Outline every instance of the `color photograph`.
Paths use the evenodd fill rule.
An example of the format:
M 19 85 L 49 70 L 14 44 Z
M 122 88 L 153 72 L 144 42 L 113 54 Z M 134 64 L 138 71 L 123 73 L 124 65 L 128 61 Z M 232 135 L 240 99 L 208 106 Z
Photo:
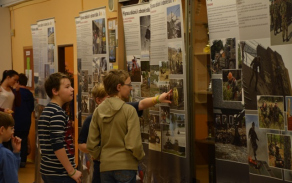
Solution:
M 168 39 L 172 39 L 181 38 L 182 34 L 181 22 L 181 18 L 180 5 L 176 5 L 167 8 L 167 35 Z
M 171 42 L 169 43 L 168 44 L 168 57 L 170 72 L 170 74 L 183 74 L 183 68 L 182 51 L 182 42 Z
M 170 105 L 171 109 L 184 110 L 184 94 L 183 83 L 183 79 L 170 79 L 170 89 L 172 89 L 172 94 L 171 101 L 172 103 Z
M 258 109 L 259 123 L 259 127 L 261 128 L 265 128 L 279 130 L 284 130 L 285 118 L 283 113 L 284 111 L 284 101 L 282 96 L 265 96 L 261 95 L 263 96 L 257 96 Z
M 93 45 L 92 46 L 93 54 L 106 54 L 107 50 L 106 40 L 105 23 L 105 19 L 103 18 L 101 19 L 97 19 L 92 21 L 92 41 Z
M 223 88 L 223 100 L 226 101 L 242 101 L 242 75 L 241 70 L 222 70 Z
M 150 113 L 149 131 L 149 149 L 162 152 L 161 151 L 161 128 L 159 120 L 159 114 L 157 113 Z

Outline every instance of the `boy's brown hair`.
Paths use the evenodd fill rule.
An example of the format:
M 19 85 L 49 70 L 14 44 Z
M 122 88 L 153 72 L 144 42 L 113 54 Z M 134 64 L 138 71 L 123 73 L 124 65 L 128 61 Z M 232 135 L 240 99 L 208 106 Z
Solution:
M 98 96 L 98 98 L 103 98 L 107 96 L 107 94 L 105 90 L 104 85 L 101 83 L 99 83 L 93 87 L 92 90 L 92 95 L 95 100 Z
M 106 75 L 103 81 L 103 82 L 105 89 L 106 93 L 111 96 L 114 95 L 116 95 L 118 93 L 117 86 L 119 84 L 124 85 L 125 79 L 126 81 L 129 76 L 128 72 L 127 72 L 123 70 L 119 70 L 113 69 L 114 70 L 110 70 Z
M 12 116 L 6 113 L 2 112 L 0 112 L 0 127 L 3 126 L 4 126 L 5 130 L 6 129 L 10 126 L 14 126 L 15 122 L 14 124 L 14 120 Z
M 45 84 L 45 88 L 46 92 L 50 99 L 51 97 L 51 100 L 53 96 L 52 89 L 56 89 L 56 91 L 59 91 L 61 83 L 61 80 L 66 78 L 70 80 L 69 76 L 68 76 L 65 74 L 58 72 L 59 73 L 54 73 L 52 74 L 46 79 Z

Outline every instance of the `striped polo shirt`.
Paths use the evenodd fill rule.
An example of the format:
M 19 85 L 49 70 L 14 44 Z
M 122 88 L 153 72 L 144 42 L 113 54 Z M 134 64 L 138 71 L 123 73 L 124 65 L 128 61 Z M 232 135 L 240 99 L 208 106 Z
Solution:
M 74 147 L 72 135 L 73 129 L 68 117 L 63 109 L 57 104 L 50 102 L 44 109 L 38 121 L 38 136 L 40 145 L 41 153 L 41 163 L 40 170 L 41 174 L 45 175 L 58 176 L 68 176 L 67 172 L 61 163 L 56 156 L 54 152 L 60 149 L 65 148 L 68 158 L 74 168 L 76 166 L 75 162 L 74 153 Z

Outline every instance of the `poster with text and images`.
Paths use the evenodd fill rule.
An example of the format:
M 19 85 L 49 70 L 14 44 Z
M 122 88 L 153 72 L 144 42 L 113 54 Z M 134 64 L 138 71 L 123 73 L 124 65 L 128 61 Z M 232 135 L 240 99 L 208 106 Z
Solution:
M 36 25 L 32 25 L 32 32 L 33 44 L 34 56 L 37 56 L 34 59 L 34 76 L 35 96 L 38 100 L 38 104 L 45 105 L 50 101 L 45 91 L 44 84 L 47 77 L 51 74 L 58 70 L 57 53 L 55 43 L 56 38 L 55 27 L 55 21 L 52 17 L 51 19 L 39 20 Z
M 77 41 L 78 73 L 78 78 L 79 88 L 81 92 L 80 99 L 81 103 L 80 107 L 79 112 L 81 111 L 82 115 L 87 116 L 91 114 L 94 110 L 96 106 L 95 101 L 92 97 L 91 92 L 94 87 L 95 86 L 102 82 L 105 74 L 109 69 L 109 57 L 107 28 L 107 24 L 106 13 L 105 8 L 101 8 L 97 9 L 87 11 L 80 12 L 78 19 L 76 19 Z

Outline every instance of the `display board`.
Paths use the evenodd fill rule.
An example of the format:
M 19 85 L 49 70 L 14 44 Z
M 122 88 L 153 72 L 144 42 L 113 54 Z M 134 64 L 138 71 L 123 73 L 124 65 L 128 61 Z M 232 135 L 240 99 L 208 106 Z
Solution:
M 35 120 L 36 128 L 37 130 L 38 119 L 43 110 L 45 106 L 49 103 L 50 99 L 47 95 L 44 87 L 45 79 L 51 74 L 58 71 L 58 63 L 56 45 L 55 46 L 56 40 L 55 19 L 53 18 L 46 19 L 37 21 L 37 24 L 31 25 L 31 29 L 33 48 L 33 77 L 32 81 L 34 81 L 34 87 L 35 109 Z M 38 144 L 38 134 L 36 131 L 36 163 L 35 172 L 39 172 L 40 166 L 40 150 Z M 39 173 L 36 173 L 35 180 L 37 182 L 41 182 L 41 177 Z M 27 61 L 27 65 L 32 63 Z
M 291 151 L 291 97 L 292 93 L 291 84 L 291 74 L 292 66 L 290 60 L 291 56 L 292 42 L 289 31 L 292 8 L 292 2 L 284 0 L 273 1 L 269 0 L 227 0 L 223 2 L 219 0 L 207 0 L 207 6 L 210 35 L 213 97 L 215 132 L 216 166 L 217 182 L 292 182 Z
M 167 0 L 169 1 L 153 0 L 148 3 L 122 7 L 122 11 L 124 27 L 127 65 L 128 71 L 131 77 L 133 88 L 131 95 L 131 101 L 138 101 L 146 97 L 153 97 L 161 93 L 173 90 L 172 101 L 171 105 L 165 104 L 157 104 L 148 110 L 144 110 L 143 115 L 140 119 L 142 142 L 146 156 L 139 165 L 140 170 L 142 171 L 144 176 L 140 177 L 145 182 L 190 182 L 189 157 L 189 141 L 187 111 L 186 75 L 185 50 L 184 48 L 183 23 L 181 1 Z

